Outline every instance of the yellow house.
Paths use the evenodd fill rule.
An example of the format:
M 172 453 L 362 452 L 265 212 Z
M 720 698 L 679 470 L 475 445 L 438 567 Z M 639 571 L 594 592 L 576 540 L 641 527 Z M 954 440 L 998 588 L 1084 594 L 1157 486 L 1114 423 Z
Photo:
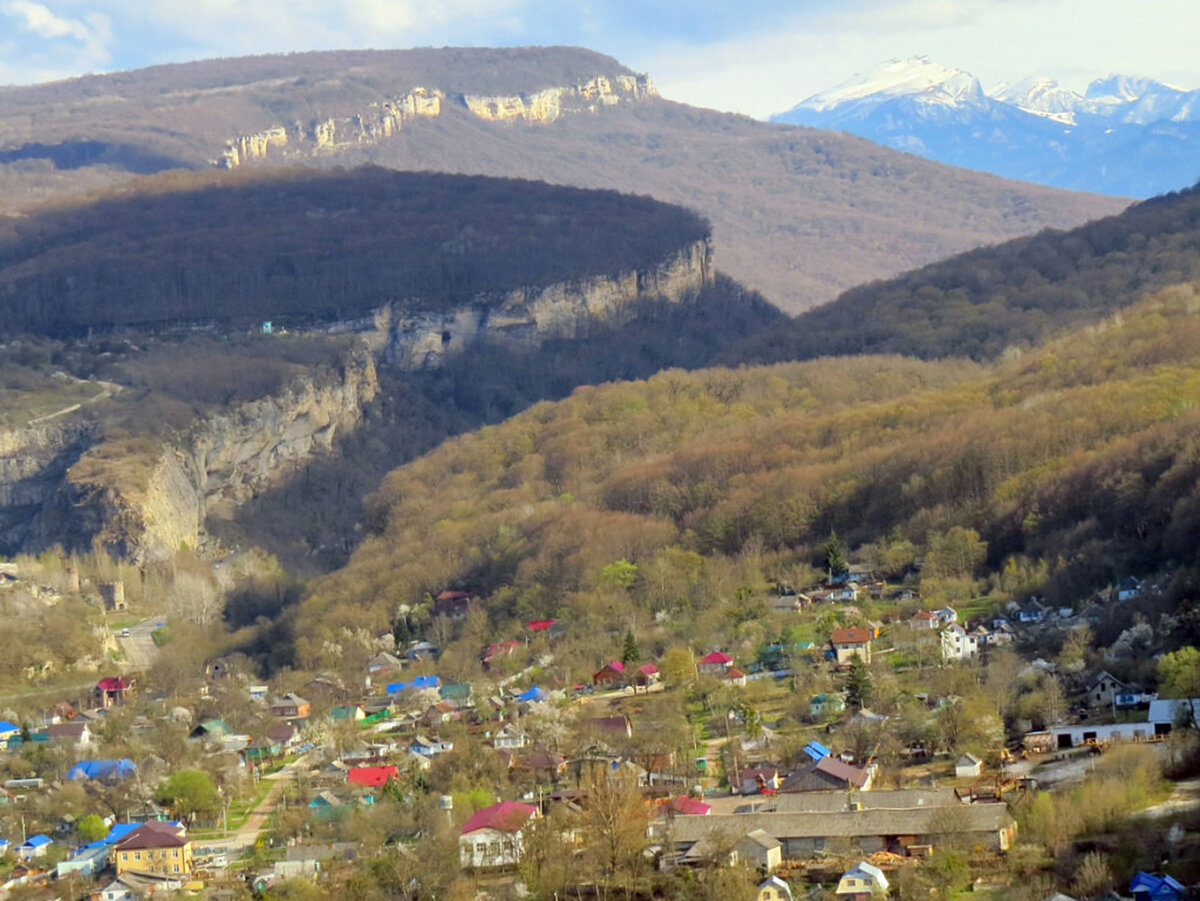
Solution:
M 193 855 L 192 846 L 183 827 L 156 821 L 149 821 L 136 828 L 114 844 L 112 851 L 112 860 L 118 876 L 127 871 L 165 876 L 185 876 L 191 873 L 193 866 Z

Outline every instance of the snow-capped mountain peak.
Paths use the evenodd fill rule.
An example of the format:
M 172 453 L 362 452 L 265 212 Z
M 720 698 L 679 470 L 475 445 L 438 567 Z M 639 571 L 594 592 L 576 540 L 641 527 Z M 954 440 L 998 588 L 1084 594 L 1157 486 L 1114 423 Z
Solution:
M 923 55 L 905 60 L 892 59 L 861 73 L 830 89 L 811 96 L 801 102 L 799 107 L 816 111 L 824 111 L 848 102 L 865 100 L 869 98 L 881 100 L 891 97 L 906 95 L 915 96 L 929 101 L 951 105 L 982 98 L 982 91 L 976 78 L 965 71 L 940 65 Z
M 1111 75 L 1105 78 L 1093 80 L 1088 86 L 1084 95 L 1086 99 L 1101 103 L 1120 104 L 1134 102 L 1150 94 L 1167 93 L 1181 93 L 1180 89 L 1148 78 L 1119 75 Z
M 996 86 L 989 95 L 999 101 L 1009 104 L 1027 112 L 1068 124 L 1075 124 L 1074 114 L 1085 102 L 1084 97 L 1076 92 L 1060 86 L 1055 79 L 1044 76 L 1032 76 L 1010 85 L 1004 84 Z

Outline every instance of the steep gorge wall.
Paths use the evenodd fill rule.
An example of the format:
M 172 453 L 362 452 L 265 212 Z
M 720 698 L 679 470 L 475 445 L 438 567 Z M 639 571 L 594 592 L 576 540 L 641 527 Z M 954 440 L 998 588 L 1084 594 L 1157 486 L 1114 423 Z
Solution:
M 655 265 L 609 277 L 596 277 L 478 297 L 473 302 L 445 312 L 420 312 L 419 300 L 393 303 L 363 322 L 343 324 L 329 331 L 358 332 L 364 343 L 335 379 L 326 372 L 294 380 L 283 392 L 205 416 L 169 444 L 138 438 L 105 439 L 100 424 L 68 419 L 0 433 L 0 555 L 57 545 L 82 550 L 98 543 L 124 558 L 139 561 L 164 557 L 182 547 L 203 547 L 207 517 L 230 517 L 240 504 L 285 478 L 289 470 L 316 455 L 330 452 L 338 435 L 359 425 L 364 407 L 379 391 L 376 360 L 410 370 L 439 366 L 447 355 L 466 351 L 473 341 L 483 339 L 532 344 L 548 338 L 580 336 L 591 322 L 614 322 L 630 317 L 636 301 L 657 297 L 684 303 L 712 281 L 711 247 L 706 239 L 686 246 Z
M 648 76 L 620 75 L 613 79 L 598 75 L 577 85 L 549 87 L 530 94 L 491 96 L 460 93 L 452 94 L 424 87 L 416 87 L 401 95 L 373 104 L 367 109 L 349 116 L 321 118 L 308 123 L 296 122 L 290 126 L 278 125 L 255 133 L 236 136 L 228 141 L 216 165 L 231 169 L 256 160 L 328 153 L 348 146 L 371 144 L 391 137 L 407 123 L 424 118 L 438 118 L 450 106 L 459 107 L 484 120 L 548 124 L 565 114 L 595 112 L 600 108 L 657 97 L 657 90 Z

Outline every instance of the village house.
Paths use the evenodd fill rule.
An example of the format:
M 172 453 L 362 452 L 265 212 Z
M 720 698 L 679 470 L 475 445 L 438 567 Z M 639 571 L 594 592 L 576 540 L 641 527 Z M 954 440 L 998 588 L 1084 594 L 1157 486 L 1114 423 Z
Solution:
M 624 685 L 626 680 L 625 667 L 623 663 L 615 659 L 606 663 L 597 671 L 593 675 L 592 679 L 594 687 L 611 687 Z
M 658 683 L 660 679 L 658 667 L 652 663 L 647 663 L 639 666 L 634 674 L 634 684 L 640 687 L 649 687 Z
M 839 881 L 835 893 L 839 901 L 868 901 L 877 896 L 886 896 L 889 890 L 889 883 L 882 871 L 877 867 L 867 862 L 863 861 L 846 871 Z
M 938 618 L 932 611 L 923 609 L 917 611 L 908 621 L 909 627 L 915 630 L 933 630 L 938 628 L 939 622 Z
M 409 751 L 426 758 L 434 758 L 453 750 L 453 742 L 436 739 L 431 739 L 419 733 L 408 746 Z
M 869 629 L 859 626 L 834 629 L 831 640 L 834 657 L 839 666 L 848 665 L 853 657 L 857 656 L 865 663 L 869 664 L 871 660 L 871 648 L 872 634 Z
M 183 827 L 157 821 L 149 821 L 132 830 L 112 846 L 111 859 L 119 876 L 127 871 L 164 876 L 177 876 L 189 874 L 193 868 L 193 853 L 191 841 L 187 837 Z
M 394 764 L 385 766 L 351 767 L 347 772 L 346 780 L 348 785 L 364 788 L 381 788 L 397 777 L 398 769 Z
M 961 661 L 975 658 L 979 652 L 979 645 L 977 637 L 969 633 L 961 626 L 957 624 L 951 624 L 941 632 L 941 651 L 943 659 Z
M 45 729 L 48 742 L 63 744 L 69 744 L 81 750 L 91 747 L 92 743 L 92 735 L 86 722 L 78 722 L 52 724 Z
M 727 684 L 744 687 L 747 683 L 747 673 L 734 666 L 727 670 L 722 678 Z
M 20 845 L 16 846 L 16 854 L 19 859 L 26 862 L 42 858 L 47 854 L 52 844 L 52 838 L 43 834 L 36 834 L 28 838 Z
M 104 677 L 97 683 L 93 691 L 93 698 L 95 706 L 106 709 L 122 703 L 126 700 L 133 697 L 136 692 L 133 681 L 125 676 Z
M 382 651 L 378 653 L 367 662 L 367 672 L 372 675 L 385 674 L 401 670 L 405 664 L 401 659 L 386 651 Z
M 779 786 L 779 792 L 784 793 L 823 791 L 834 789 L 857 789 L 864 792 L 870 788 L 873 776 L 871 770 L 859 769 L 832 756 L 825 756 L 804 765 L 787 776 Z
M 790 886 L 787 882 L 777 876 L 771 875 L 758 886 L 755 901 L 794 901 Z
M 760 828 L 751 830 L 735 843 L 734 849 L 738 856 L 739 860 L 745 861 L 757 867 L 761 872 L 769 874 L 779 867 L 782 862 L 782 844 L 776 839 Z
M 1117 695 L 1126 692 L 1127 686 L 1107 672 L 1103 670 L 1093 681 L 1087 690 L 1086 703 L 1089 708 L 1104 708 L 1114 706 Z
M 452 620 L 464 619 L 469 610 L 471 598 L 467 592 L 451 590 L 444 590 L 434 600 L 433 610 L 434 616 L 444 616 Z
M 270 710 L 272 715 L 284 719 L 307 719 L 311 713 L 311 703 L 293 692 L 289 692 L 278 698 L 272 704 Z
M 697 672 L 702 675 L 709 675 L 722 676 L 733 667 L 734 662 L 732 657 L 720 651 L 713 651 L 699 660 L 697 664 Z
M 746 795 L 768 793 L 773 793 L 779 788 L 781 781 L 779 769 L 773 766 L 760 766 L 741 771 L 741 794 Z
M 477 811 L 465 822 L 460 831 L 459 846 L 462 866 L 472 869 L 489 869 L 516 865 L 520 862 L 523 852 L 523 832 L 528 823 L 537 813 L 537 807 L 510 801 L 505 801 Z
M 1117 601 L 1127 601 L 1137 598 L 1140 594 L 1142 583 L 1137 577 L 1131 576 L 1126 576 L 1119 580 L 1117 584 Z
M 955 768 L 955 774 L 956 778 L 978 778 L 982 773 L 983 764 L 981 759 L 970 753 L 965 753 L 956 761 Z
M 530 742 L 528 737 L 515 723 L 509 722 L 492 736 L 493 747 L 499 750 L 519 750 L 528 746 Z

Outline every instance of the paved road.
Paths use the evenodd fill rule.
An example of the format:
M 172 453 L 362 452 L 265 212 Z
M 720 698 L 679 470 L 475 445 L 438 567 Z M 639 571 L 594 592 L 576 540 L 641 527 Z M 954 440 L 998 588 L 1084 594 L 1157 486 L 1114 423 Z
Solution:
M 130 637 L 124 637 L 121 630 L 115 630 L 118 642 L 126 658 L 125 670 L 145 671 L 156 661 L 160 648 L 153 642 L 152 633 L 157 627 L 157 623 L 165 622 L 165 618 L 160 616 L 149 618 L 129 628 Z

